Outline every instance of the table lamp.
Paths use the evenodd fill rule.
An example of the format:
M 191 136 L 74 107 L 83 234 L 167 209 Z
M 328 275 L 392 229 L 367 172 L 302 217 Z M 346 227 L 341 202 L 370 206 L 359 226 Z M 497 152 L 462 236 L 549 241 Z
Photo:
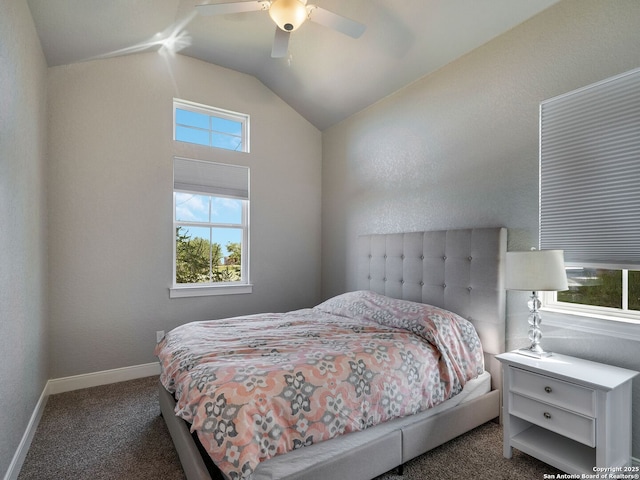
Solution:
M 506 252 L 506 289 L 513 290 L 531 291 L 531 295 L 528 303 L 529 311 L 529 339 L 531 343 L 530 347 L 517 350 L 522 354 L 538 358 L 548 357 L 552 353 L 544 351 L 540 344 L 542 333 L 540 328 L 541 318 L 539 312 L 541 302 L 538 296 L 538 291 L 560 291 L 567 290 L 568 286 L 564 263 L 563 250 L 531 250 L 523 251 Z

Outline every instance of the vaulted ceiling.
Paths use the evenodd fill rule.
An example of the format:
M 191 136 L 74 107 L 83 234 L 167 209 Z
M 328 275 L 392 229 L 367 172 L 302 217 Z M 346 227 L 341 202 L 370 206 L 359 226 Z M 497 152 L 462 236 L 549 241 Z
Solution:
M 255 76 L 321 131 L 463 55 L 532 17 L 559 0 L 308 0 L 320 7 L 365 24 L 367 28 L 361 38 L 355 39 L 313 22 L 307 22 L 291 34 L 288 55 L 282 58 L 271 58 L 271 49 L 276 27 L 266 10 L 215 16 L 200 16 L 193 7 L 202 3 L 226 3 L 227 0 L 28 0 L 48 66 L 54 66 L 163 48 Z

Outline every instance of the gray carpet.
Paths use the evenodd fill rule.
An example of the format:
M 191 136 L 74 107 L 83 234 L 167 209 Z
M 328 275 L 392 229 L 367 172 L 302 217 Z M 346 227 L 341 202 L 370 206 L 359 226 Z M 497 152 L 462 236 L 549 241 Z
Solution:
M 47 480 L 85 479 L 89 480 L 116 479 L 185 479 L 184 475 L 163 419 L 159 415 L 157 391 L 157 376 L 117 384 L 97 387 L 50 396 L 18 480 L 32 479 Z M 375 480 L 442 480 L 468 478 L 492 480 L 542 480 L 545 474 L 559 473 L 554 469 L 516 450 L 511 461 L 502 457 L 502 430 L 496 423 L 488 423 L 406 464 L 403 477 L 392 471 Z

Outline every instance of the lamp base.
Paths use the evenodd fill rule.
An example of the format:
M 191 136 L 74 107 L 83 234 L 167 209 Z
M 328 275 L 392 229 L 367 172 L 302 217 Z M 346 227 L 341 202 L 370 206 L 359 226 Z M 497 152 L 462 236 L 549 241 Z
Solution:
M 518 353 L 531 357 L 538 358 L 545 358 L 551 356 L 551 352 L 544 351 L 540 344 L 542 333 L 540 329 L 540 325 L 541 321 L 539 311 L 541 304 L 537 291 L 532 291 L 528 304 L 529 310 L 529 324 L 530 328 L 528 337 L 531 342 L 530 346 L 527 348 L 518 349 Z
M 538 358 L 546 358 L 552 356 L 552 353 L 543 350 L 538 345 L 538 348 L 523 348 L 516 350 L 517 353 L 531 357 Z

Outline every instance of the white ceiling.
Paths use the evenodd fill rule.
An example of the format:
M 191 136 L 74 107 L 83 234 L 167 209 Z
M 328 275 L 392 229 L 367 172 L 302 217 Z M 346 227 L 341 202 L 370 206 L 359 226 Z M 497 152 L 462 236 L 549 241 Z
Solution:
M 221 16 L 200 16 L 195 13 L 194 6 L 200 3 L 226 3 L 227 0 L 28 0 L 29 5 L 48 65 L 55 66 L 160 48 L 162 40 L 173 38 L 177 40 L 175 49 L 180 53 L 255 76 L 319 129 L 323 130 L 423 76 L 432 72 L 528 19 L 559 0 L 309 0 L 321 7 L 365 24 L 368 28 L 358 40 L 308 21 L 291 34 L 288 58 L 274 59 L 270 56 L 275 27 L 267 12 L 261 11 Z

